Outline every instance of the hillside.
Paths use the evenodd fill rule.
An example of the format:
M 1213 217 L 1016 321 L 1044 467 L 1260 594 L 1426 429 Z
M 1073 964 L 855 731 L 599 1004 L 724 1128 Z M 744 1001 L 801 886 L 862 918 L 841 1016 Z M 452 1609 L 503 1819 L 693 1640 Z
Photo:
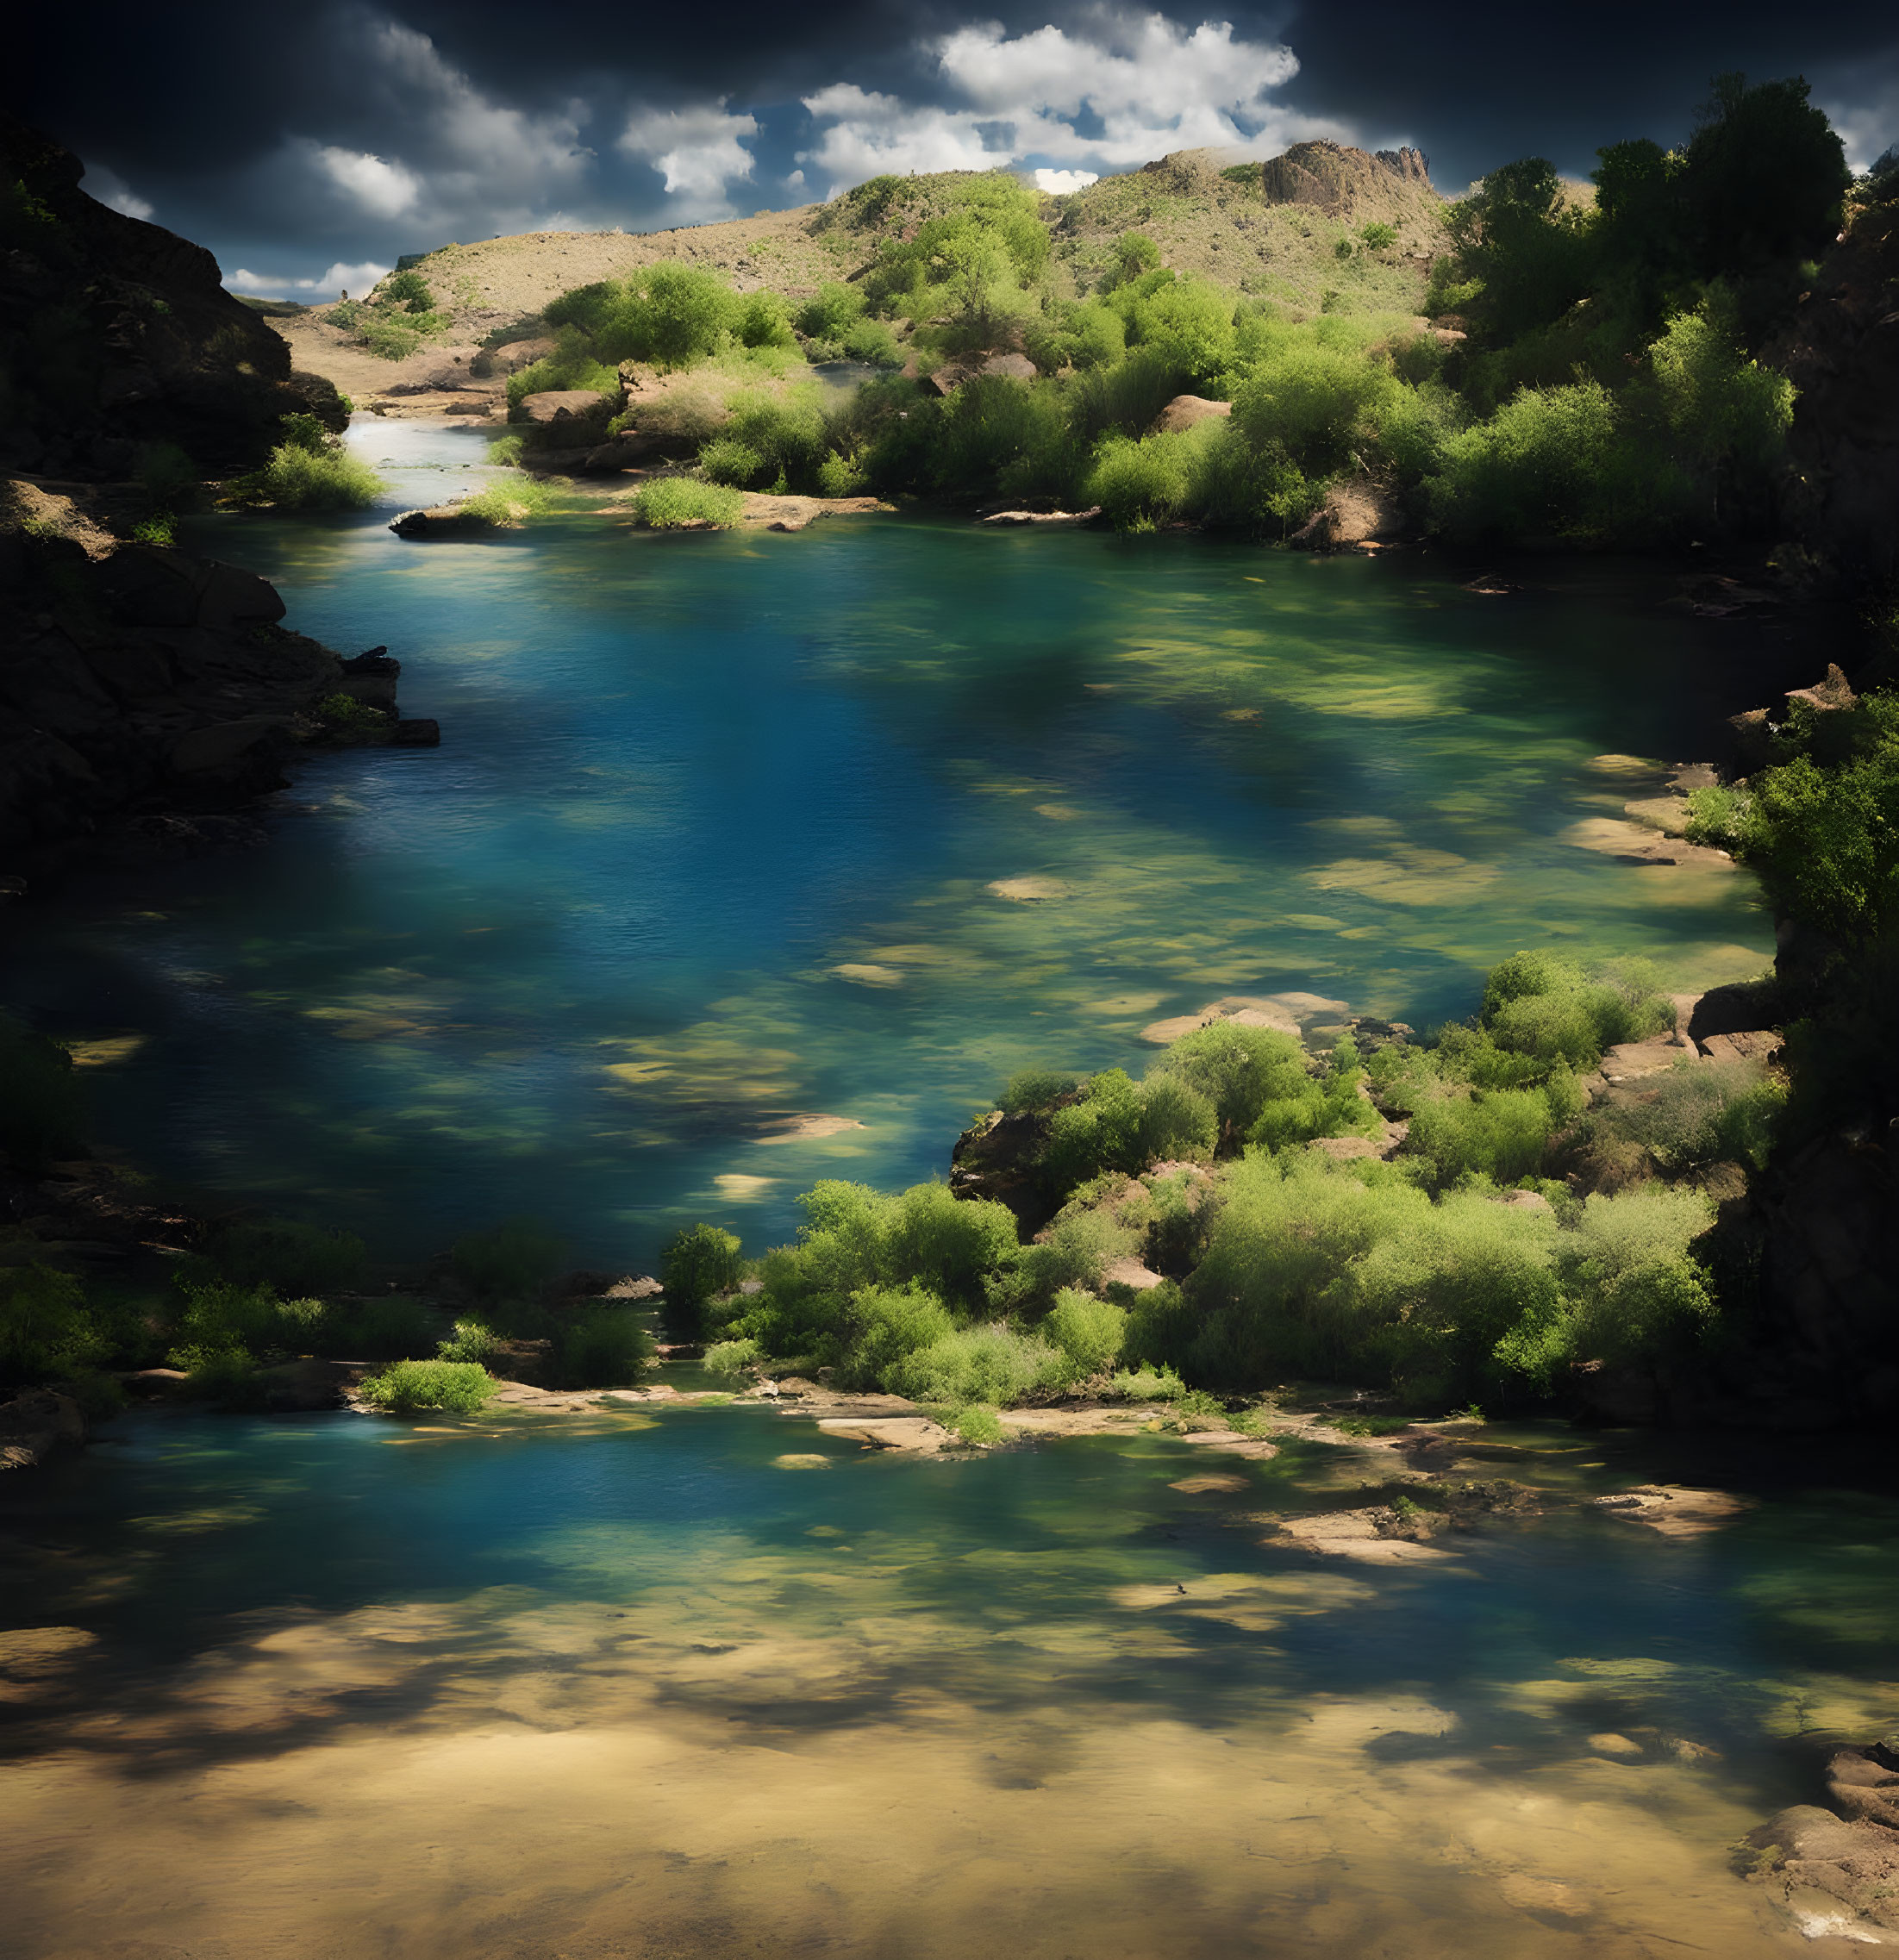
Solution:
M 1063 298 L 1092 290 L 1111 266 L 1115 242 L 1131 229 L 1152 238 L 1165 265 L 1312 314 L 1328 305 L 1347 310 L 1415 312 L 1439 234 L 1440 199 L 1416 152 L 1371 153 L 1312 142 L 1263 164 L 1227 165 L 1216 151 L 1184 150 L 1065 197 L 1043 197 L 1040 215 L 1050 234 L 1050 287 Z M 862 190 L 822 204 L 661 233 L 534 233 L 443 246 L 410 261 L 434 294 L 442 328 L 429 345 L 398 362 L 378 359 L 331 319 L 333 307 L 275 319 L 299 366 L 324 374 L 358 401 L 394 390 L 393 407 L 419 393 L 468 392 L 471 408 L 491 396 L 466 373 L 484 340 L 531 320 L 562 292 L 665 261 L 713 270 L 741 293 L 768 287 L 795 299 L 862 274 L 886 240 L 911 238 L 965 172 L 884 181 L 888 194 L 866 198 Z M 1392 226 L 1396 240 L 1374 250 L 1359 235 L 1372 222 Z

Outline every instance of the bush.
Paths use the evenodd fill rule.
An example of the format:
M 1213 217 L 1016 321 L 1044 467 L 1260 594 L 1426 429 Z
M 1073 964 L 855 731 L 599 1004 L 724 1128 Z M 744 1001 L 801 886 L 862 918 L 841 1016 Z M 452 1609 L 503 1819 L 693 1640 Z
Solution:
M 698 483 L 682 478 L 665 478 L 646 484 L 635 496 L 631 508 L 636 523 L 654 529 L 722 528 L 736 524 L 743 515 L 743 497 L 737 490 L 715 484 Z
M 703 1327 L 709 1302 L 737 1289 L 743 1274 L 742 1246 L 738 1238 L 718 1227 L 700 1223 L 675 1233 L 662 1251 L 660 1273 L 667 1326 L 682 1333 L 695 1333 Z
M 1008 1115 L 1042 1109 L 1074 1091 L 1084 1078 L 1073 1072 L 1032 1068 L 1012 1076 L 998 1099 L 998 1108 Z
M 1105 1169 L 1131 1172 L 1140 1168 L 1143 1105 L 1140 1093 L 1123 1071 L 1117 1069 L 1099 1072 L 1086 1080 L 1079 1101 L 1055 1109 L 1043 1160 L 1044 1173 L 1053 1189 L 1064 1192 Z
M 1162 1072 L 1142 1085 L 1141 1153 L 1146 1162 L 1211 1158 L 1218 1140 L 1219 1127 L 1214 1102 L 1178 1075 Z
M 497 1391 L 497 1383 L 478 1364 L 443 1360 L 404 1360 L 365 1379 L 358 1392 L 374 1408 L 395 1414 L 428 1410 L 467 1414 L 478 1411 Z
M 1302 1095 L 1312 1084 L 1304 1052 L 1296 1038 L 1276 1031 L 1221 1021 L 1189 1033 L 1168 1046 L 1156 1068 L 1178 1077 L 1210 1102 L 1223 1133 L 1243 1134 L 1252 1127 L 1270 1101 Z
M 1443 446 L 1441 471 L 1429 484 L 1431 506 L 1443 527 L 1454 534 L 1471 536 L 1502 533 L 1515 538 L 1584 538 L 1609 534 L 1627 527 L 1641 511 L 1629 486 L 1632 475 L 1645 474 L 1626 448 L 1617 402 L 1600 383 L 1588 378 L 1561 388 L 1523 389 L 1486 421 L 1449 436 Z
M 403 360 L 420 348 L 423 337 L 422 332 L 406 321 L 365 315 L 359 322 L 359 340 L 372 355 L 392 361 Z
M 84 1100 L 67 1050 L 4 1014 L 0 1014 L 0 1146 L 28 1175 L 41 1175 L 53 1161 L 81 1154 L 84 1149 Z
M 518 1216 L 459 1239 L 452 1248 L 450 1260 L 453 1275 L 476 1296 L 491 1301 L 520 1300 L 529 1296 L 559 1268 L 564 1243 L 550 1229 L 530 1217 Z
M 991 1447 L 1003 1441 L 1006 1433 L 996 1410 L 985 1405 L 975 1405 L 949 1413 L 946 1420 L 962 1443 L 969 1447 Z
M 1007 1407 L 1039 1390 L 1058 1387 L 1069 1366 L 1065 1357 L 1046 1343 L 999 1324 L 953 1331 L 905 1357 L 889 1371 L 888 1384 L 896 1392 L 921 1402 L 946 1403 L 960 1408 L 977 1402 Z
M 708 481 L 742 490 L 754 487 L 767 473 L 766 461 L 755 448 L 732 435 L 721 435 L 706 443 L 698 453 L 698 468 Z
M 615 1388 L 634 1385 L 653 1358 L 653 1342 L 635 1309 L 603 1306 L 581 1314 L 565 1331 L 558 1346 L 558 1364 L 563 1383 L 574 1388 Z
M 470 1318 L 455 1321 L 452 1336 L 440 1342 L 436 1357 L 445 1362 L 476 1364 L 486 1368 L 500 1350 L 497 1336 L 484 1323 Z
M 261 1220 L 232 1225 L 215 1236 L 209 1255 L 218 1270 L 237 1287 L 266 1287 L 285 1294 L 302 1292 L 321 1294 L 347 1290 L 359 1282 L 367 1257 L 363 1241 L 353 1234 L 286 1220 Z
M 387 487 L 367 464 L 337 444 L 315 452 L 288 440 L 274 448 L 263 469 L 237 486 L 240 496 L 282 510 L 335 510 L 365 508 Z
M 1145 1366 L 1138 1371 L 1120 1371 L 1112 1377 L 1112 1388 L 1115 1395 L 1121 1399 L 1137 1401 L 1178 1401 L 1187 1391 L 1179 1376 L 1169 1369 Z
M 703 1364 L 709 1372 L 720 1378 L 736 1382 L 744 1380 L 761 1366 L 766 1358 L 758 1341 L 748 1339 L 740 1339 L 715 1343 L 707 1348 Z
M 549 485 L 532 477 L 517 473 L 462 500 L 456 508 L 462 512 L 484 518 L 497 526 L 516 527 L 530 518 L 554 511 L 559 506 L 559 495 Z
M 1060 1291 L 1042 1326 L 1045 1335 L 1069 1362 L 1071 1379 L 1079 1382 L 1105 1374 L 1120 1355 L 1127 1331 L 1128 1314 L 1123 1308 L 1074 1289 Z
M 909 1356 L 953 1335 L 956 1324 L 939 1297 L 914 1285 L 903 1289 L 866 1287 L 851 1295 L 846 1320 L 846 1344 L 836 1368 L 840 1386 L 857 1389 L 890 1387 L 900 1364 Z
M 0 1267 L 0 1386 L 17 1388 L 72 1376 L 90 1368 L 102 1357 L 104 1346 L 78 1280 L 44 1264 L 35 1264 L 24 1267 Z
M 928 1183 L 910 1188 L 901 1195 L 890 1224 L 885 1254 L 889 1271 L 908 1282 L 916 1282 L 946 1301 L 970 1306 L 983 1301 L 984 1277 L 1014 1261 L 1020 1248 L 1015 1215 L 1000 1202 L 957 1199 L 946 1184 Z

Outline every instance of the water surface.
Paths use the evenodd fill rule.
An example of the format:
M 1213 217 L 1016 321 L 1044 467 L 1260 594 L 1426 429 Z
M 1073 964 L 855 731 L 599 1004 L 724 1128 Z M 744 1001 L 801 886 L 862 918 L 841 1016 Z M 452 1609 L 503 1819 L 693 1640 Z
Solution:
M 403 543 L 380 510 L 347 519 L 209 521 L 197 541 L 276 580 L 298 626 L 347 652 L 384 643 L 403 659 L 404 708 L 443 722 L 439 752 L 352 752 L 304 763 L 265 852 L 172 867 L 38 915 L 7 975 L 7 993 L 69 1035 L 144 1038 L 97 1083 L 107 1134 L 199 1183 L 355 1225 L 390 1251 L 423 1252 L 502 1211 L 540 1212 L 569 1233 L 577 1258 L 642 1261 L 683 1218 L 721 1218 L 757 1249 L 790 1231 L 793 1194 L 822 1174 L 895 1185 L 944 1170 L 952 1139 L 1017 1066 L 1146 1066 L 1142 1027 L 1227 994 L 1305 990 L 1420 1027 L 1471 1011 L 1483 970 L 1521 946 L 1558 944 L 1589 960 L 1648 956 L 1685 989 L 1758 970 L 1771 944 L 1752 881 L 1727 866 L 1637 865 L 1577 845 L 1577 826 L 1620 815 L 1628 781 L 1591 760 L 1608 750 L 1679 758 L 1706 751 L 1713 715 L 1749 690 L 1734 670 L 1779 658 L 1739 622 L 1693 620 L 1652 570 L 1569 565 L 1501 599 L 1422 557 L 1322 559 L 1187 539 L 990 532 L 959 520 L 830 521 L 803 534 L 653 537 L 599 515 L 556 519 L 493 542 Z M 479 476 L 478 438 L 410 424 L 366 424 L 355 439 L 395 479 L 391 504 L 438 500 Z M 791 1117 L 848 1123 L 819 1140 L 783 1141 Z
M 1899 1718 L 1889 1618 L 1899 1507 L 1833 1487 L 1814 1464 L 1758 1453 L 1739 1470 L 1774 1500 L 1705 1539 L 1672 1542 L 1597 1513 L 1442 1540 L 1436 1563 L 1396 1570 L 1336 1564 L 1271 1545 L 1264 1517 L 1347 1501 L 1390 1469 L 1360 1446 L 1293 1445 L 1275 1462 L 1236 1464 L 1160 1437 L 1082 1440 L 962 1460 L 901 1461 L 850 1448 L 759 1408 L 728 1408 L 566 1425 L 147 1416 L 121 1422 L 91 1452 L 0 1493 L 0 1778 L 9 1951 L 28 1960 L 189 1953 L 197 1960 L 785 1955 L 1311 1956 L 1327 1960 L 1633 1960 L 1692 1952 L 1742 1960 L 1862 1951 L 1801 1938 L 1767 1893 L 1730 1869 L 1728 1846 L 1782 1805 L 1812 1800 L 1825 1738 L 1878 1735 Z M 1498 1470 L 1560 1491 L 1671 1470 L 1665 1449 L 1524 1427 Z

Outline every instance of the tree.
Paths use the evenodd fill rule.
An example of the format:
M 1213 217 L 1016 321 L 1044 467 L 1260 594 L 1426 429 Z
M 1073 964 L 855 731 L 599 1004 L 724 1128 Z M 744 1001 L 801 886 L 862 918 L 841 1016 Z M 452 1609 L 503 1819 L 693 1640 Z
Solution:
M 1461 308 L 1483 339 L 1498 346 L 1559 318 L 1590 290 L 1589 241 L 1584 223 L 1565 203 L 1561 179 L 1548 159 L 1533 157 L 1517 160 L 1490 173 L 1471 196 L 1448 208 L 1443 218 L 1465 279 L 1477 282 L 1478 289 Z
M 1695 228 L 1697 269 L 1704 278 L 1744 276 L 1822 255 L 1840 229 L 1850 177 L 1840 139 L 1821 110 L 1808 103 L 1809 85 L 1800 76 L 1748 87 L 1744 74 L 1717 76 L 1684 156 L 1683 187 Z

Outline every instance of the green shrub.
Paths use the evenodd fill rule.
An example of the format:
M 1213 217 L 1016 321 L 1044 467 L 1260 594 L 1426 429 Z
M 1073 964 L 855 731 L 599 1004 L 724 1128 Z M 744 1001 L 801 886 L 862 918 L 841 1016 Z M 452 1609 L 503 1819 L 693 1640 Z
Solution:
M 1043 1159 L 1044 1174 L 1054 1189 L 1064 1192 L 1105 1169 L 1132 1172 L 1141 1167 L 1142 1096 L 1123 1070 L 1113 1069 L 1093 1075 L 1084 1084 L 1080 1100 L 1054 1110 Z
M 990 1447 L 1003 1442 L 1006 1433 L 996 1409 L 984 1405 L 976 1405 L 950 1412 L 946 1425 L 953 1428 L 961 1442 L 969 1447 Z
M 1069 1362 L 1071 1379 L 1081 1382 L 1106 1373 L 1120 1355 L 1126 1335 L 1128 1315 L 1123 1308 L 1071 1288 L 1059 1292 L 1042 1326 L 1044 1334 Z
M 653 1341 L 637 1312 L 632 1308 L 604 1306 L 579 1314 L 558 1343 L 558 1367 L 564 1384 L 578 1388 L 615 1388 L 634 1385 L 653 1358 Z
M 249 500 L 284 510 L 336 510 L 365 508 L 387 487 L 370 465 L 337 444 L 316 453 L 288 440 L 274 448 L 263 469 L 235 487 Z
M 762 289 L 743 296 L 737 303 L 732 329 L 739 342 L 749 348 L 795 346 L 797 343 L 784 300 L 777 294 Z
M 863 294 L 857 287 L 829 281 L 821 285 L 816 293 L 803 303 L 795 318 L 797 331 L 819 342 L 840 344 L 847 332 L 863 318 L 865 303 Z
M 703 1222 L 677 1232 L 662 1249 L 660 1275 L 667 1326 L 678 1333 L 691 1335 L 704 1328 L 707 1308 L 713 1300 L 736 1289 L 743 1276 L 742 1247 L 738 1237 L 719 1227 Z
M 68 1051 L 3 1013 L 0 1014 L 0 1146 L 28 1175 L 41 1175 L 52 1162 L 81 1154 L 84 1149 L 84 1099 Z
M 697 483 L 684 478 L 666 478 L 643 485 L 633 501 L 632 509 L 636 523 L 656 529 L 724 528 L 737 523 L 744 513 L 741 493 L 721 485 Z
M 347 1290 L 359 1282 L 367 1258 L 363 1240 L 350 1233 L 284 1220 L 271 1219 L 241 1222 L 222 1229 L 211 1242 L 210 1257 L 221 1273 L 238 1287 L 266 1287 L 285 1294 L 302 1292 L 321 1294 Z
M 184 1368 L 188 1376 L 187 1389 L 191 1395 L 216 1401 L 225 1408 L 238 1410 L 254 1408 L 263 1401 L 255 1358 L 242 1350 L 228 1348 L 202 1349 L 195 1347 L 177 1351 L 171 1358 L 172 1365 Z
M 984 1277 L 1014 1261 L 1020 1248 L 1015 1215 L 1000 1202 L 957 1199 L 946 1185 L 933 1183 L 913 1187 L 902 1194 L 890 1221 L 884 1256 L 890 1273 L 907 1282 L 916 1282 L 947 1302 L 971 1307 L 983 1301 Z
M 1632 502 L 1631 476 L 1644 472 L 1624 443 L 1625 430 L 1616 399 L 1598 382 L 1588 378 L 1566 386 L 1523 389 L 1485 421 L 1453 434 L 1444 444 L 1441 471 L 1430 485 L 1433 510 L 1446 531 L 1460 536 L 1501 533 L 1519 538 L 1599 536 L 1615 534 L 1642 514 Z
M 1684 1056 L 1661 1077 L 1648 1078 L 1637 1098 L 1596 1111 L 1590 1120 L 1592 1132 L 1640 1145 L 1665 1173 L 1673 1176 L 1715 1162 L 1735 1162 L 1756 1171 L 1765 1168 L 1779 1111 L 1786 1101 L 1786 1090 L 1756 1064 L 1746 1060 L 1702 1061 Z
M 1421 1104 L 1413 1114 L 1404 1147 L 1405 1157 L 1427 1167 L 1432 1187 L 1441 1189 L 1476 1173 L 1508 1186 L 1533 1176 L 1540 1169 L 1553 1126 L 1550 1101 L 1541 1089 L 1477 1090 L 1467 1096 L 1453 1094 Z
M 1124 1370 L 1116 1373 L 1112 1379 L 1113 1392 L 1118 1398 L 1136 1401 L 1178 1401 L 1186 1392 L 1185 1385 L 1178 1374 L 1166 1368 L 1156 1369 L 1150 1365 L 1132 1372 Z
M 1021 1071 L 1011 1077 L 998 1099 L 998 1107 L 1004 1114 L 1015 1114 L 1044 1108 L 1075 1090 L 1084 1078 L 1076 1073 L 1037 1068 Z
M 756 486 L 768 474 L 766 461 L 755 448 L 732 435 L 721 435 L 706 443 L 699 451 L 698 467 L 709 482 L 743 490 Z
M 1302 1096 L 1311 1084 L 1305 1053 L 1296 1038 L 1273 1030 L 1221 1021 L 1189 1033 L 1168 1046 L 1156 1069 L 1177 1076 L 1211 1103 L 1222 1131 L 1244 1134 L 1253 1127 L 1270 1101 Z
M 389 733 L 394 720 L 389 713 L 361 702 L 347 694 L 336 693 L 322 697 L 315 705 L 315 715 L 326 730 L 339 740 L 359 740 Z
M 720 1378 L 735 1381 L 746 1379 L 763 1364 L 765 1357 L 759 1343 L 750 1338 L 716 1342 L 706 1349 L 703 1364 L 707 1371 Z
M 462 512 L 480 517 L 497 526 L 513 527 L 559 509 L 560 495 L 550 485 L 533 478 L 518 472 L 461 500 L 456 508 Z
M 550 1229 L 532 1218 L 522 1216 L 506 1220 L 491 1227 L 463 1236 L 451 1249 L 451 1268 L 457 1280 L 479 1299 L 495 1301 L 525 1300 L 558 1270 L 565 1246 Z
M 17 1388 L 67 1377 L 84 1371 L 103 1358 L 105 1347 L 78 1282 L 70 1276 L 38 1263 L 23 1267 L 0 1267 L 0 1387 Z
M 424 336 L 418 328 L 403 320 L 365 316 L 359 321 L 359 336 L 362 343 L 373 356 L 393 361 L 399 361 L 417 352 Z
M 889 1384 L 895 1391 L 917 1401 L 946 1403 L 960 1408 L 977 1402 L 1007 1407 L 1035 1392 L 1058 1387 L 1068 1366 L 1065 1356 L 1040 1340 L 998 1324 L 953 1331 L 907 1355 L 889 1371 Z
M 378 284 L 372 296 L 372 303 L 390 306 L 400 306 L 410 313 L 425 313 L 434 310 L 435 300 L 423 276 L 411 267 L 387 275 Z
M 903 1360 L 950 1337 L 955 1331 L 954 1320 L 938 1296 L 926 1290 L 909 1285 L 902 1289 L 866 1287 L 852 1294 L 845 1320 L 845 1345 L 837 1366 L 837 1383 L 846 1389 L 890 1387 Z
M 170 1365 L 191 1368 L 192 1357 L 222 1351 L 253 1352 L 278 1345 L 285 1326 L 282 1317 L 283 1303 L 269 1284 L 240 1284 L 228 1279 L 185 1277 L 178 1283 L 183 1305 L 176 1322 Z M 300 1329 L 301 1319 L 290 1323 Z
M 436 1357 L 445 1362 L 475 1364 L 486 1368 L 496 1358 L 500 1345 L 495 1333 L 481 1320 L 463 1318 L 455 1321 L 452 1336 L 439 1342 Z
M 1090 506 L 1097 506 L 1116 529 L 1128 534 L 1151 531 L 1183 515 L 1194 490 L 1193 463 L 1197 451 L 1178 436 L 1161 435 L 1136 440 L 1116 434 L 1105 439 L 1081 493 Z
M 359 1392 L 373 1407 L 394 1414 L 426 1410 L 468 1414 L 478 1412 L 497 1392 L 497 1385 L 478 1364 L 443 1360 L 403 1360 L 397 1363 L 361 1382 Z
M 1218 1140 L 1219 1126 L 1214 1102 L 1178 1075 L 1162 1071 L 1143 1085 L 1140 1149 L 1146 1162 L 1211 1158 Z
M 847 329 L 840 345 L 846 358 L 885 369 L 903 368 L 907 358 L 905 348 L 890 327 L 882 321 L 866 320 L 857 322 Z

